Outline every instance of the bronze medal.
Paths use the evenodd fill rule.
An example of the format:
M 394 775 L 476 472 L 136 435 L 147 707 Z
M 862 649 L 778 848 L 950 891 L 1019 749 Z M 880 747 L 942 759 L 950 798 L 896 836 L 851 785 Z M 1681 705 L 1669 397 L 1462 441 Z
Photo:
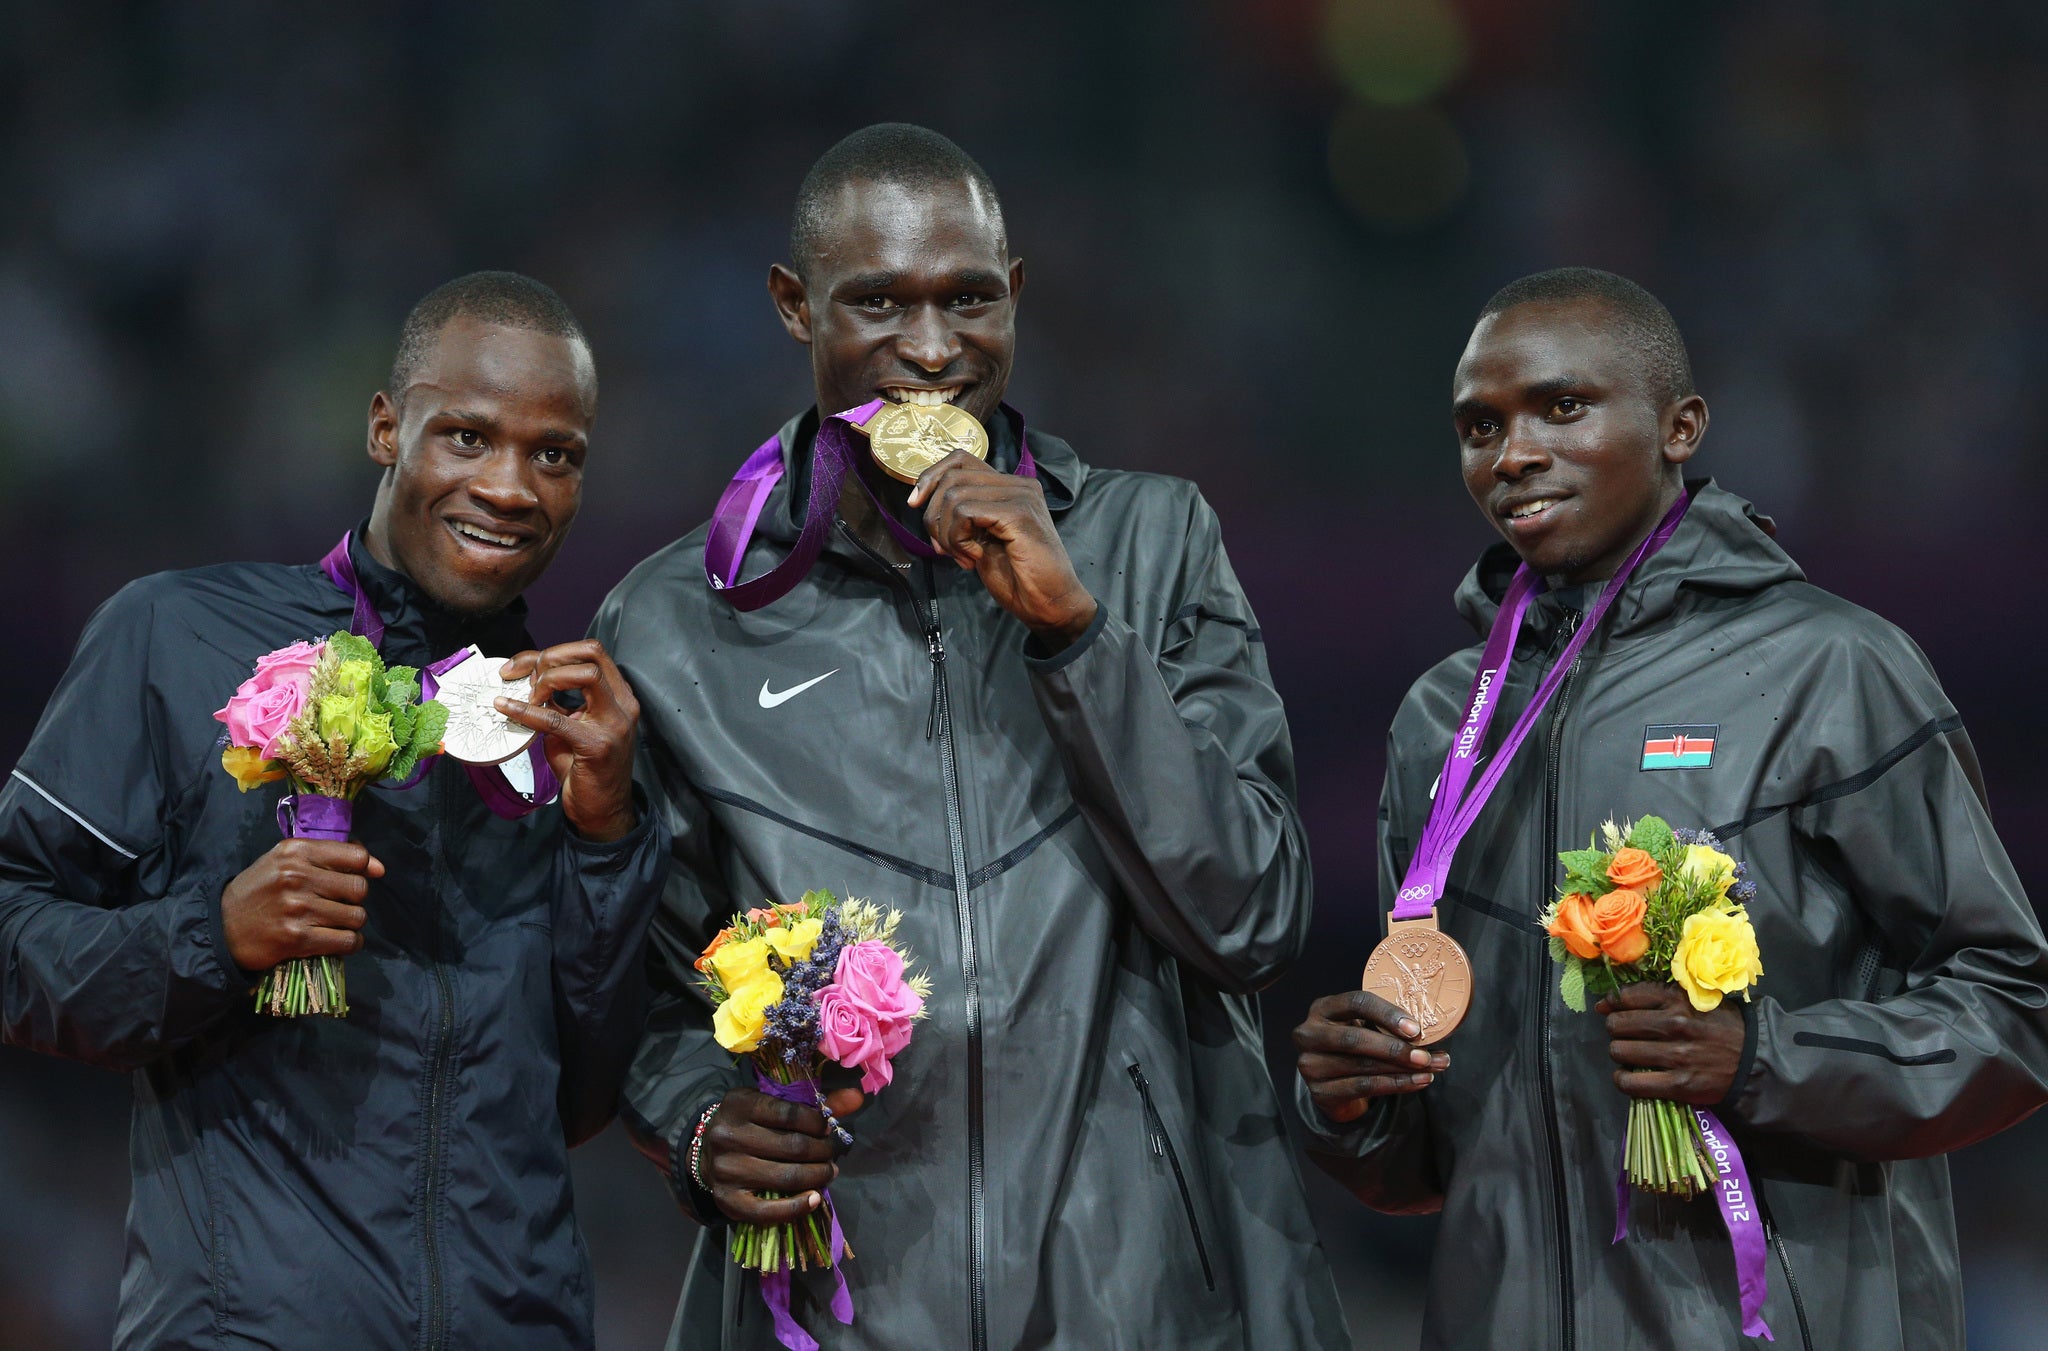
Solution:
M 1433 917 L 1391 923 L 1389 935 L 1375 947 L 1364 970 L 1362 988 L 1401 1008 L 1422 1027 L 1416 1044 L 1431 1045 L 1449 1036 L 1464 1018 L 1472 1000 L 1472 974 L 1468 958 L 1458 942 L 1440 931 Z
M 913 485 L 923 473 L 955 451 L 964 451 L 986 462 L 989 442 L 985 430 L 972 415 L 950 404 L 923 405 L 891 404 L 883 408 L 860 429 L 868 435 L 874 459 L 891 477 Z

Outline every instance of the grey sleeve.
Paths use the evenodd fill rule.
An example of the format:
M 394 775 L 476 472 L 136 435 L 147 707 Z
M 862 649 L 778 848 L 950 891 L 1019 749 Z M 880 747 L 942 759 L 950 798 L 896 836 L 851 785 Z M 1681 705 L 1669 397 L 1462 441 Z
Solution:
M 1047 657 L 1025 648 L 1035 699 L 1059 752 L 1081 815 L 1104 850 L 1143 930 L 1175 957 L 1226 991 L 1251 992 L 1271 983 L 1303 949 L 1312 908 L 1309 857 L 1297 808 L 1291 743 L 1283 705 L 1271 681 L 1257 624 L 1223 549 L 1215 515 L 1192 493 L 1182 544 L 1185 564 L 1158 656 L 1124 618 L 1101 606 L 1089 631 L 1064 650 Z
M 1917 649 L 1874 668 L 1863 678 L 1872 704 L 1896 699 L 1919 717 L 1920 744 L 1898 743 L 1904 753 L 1861 786 L 1793 809 L 1798 846 L 1819 866 L 1843 881 L 1903 982 L 1883 997 L 1833 999 L 1793 1010 L 1764 995 L 1749 1006 L 1745 1067 L 1724 1105 L 1753 1129 L 1795 1132 L 1835 1151 L 1876 1161 L 1923 1157 L 1956 1149 L 2010 1126 L 2048 1101 L 2048 952 L 2042 930 L 1991 822 L 1973 748 Z M 1766 990 L 1773 957 L 1764 952 Z
M 1297 1112 L 1304 1127 L 1311 1159 L 1368 1207 L 1391 1214 L 1428 1214 L 1442 1209 L 1443 1187 L 1434 1156 L 1429 1119 L 1429 1090 L 1379 1098 L 1356 1123 L 1334 1123 L 1316 1108 L 1297 1074 L 1294 1086 Z M 1379 864 L 1381 897 L 1392 898 L 1414 843 L 1397 837 L 1396 824 L 1409 820 L 1400 803 L 1398 752 L 1390 735 L 1379 822 Z M 1387 904 L 1381 905 L 1382 931 Z

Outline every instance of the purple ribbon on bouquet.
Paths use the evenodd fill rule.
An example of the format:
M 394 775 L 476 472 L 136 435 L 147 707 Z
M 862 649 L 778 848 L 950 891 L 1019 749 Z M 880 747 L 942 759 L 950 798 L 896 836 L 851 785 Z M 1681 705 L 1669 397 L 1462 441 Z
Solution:
M 776 1270 L 759 1272 L 762 1299 L 770 1313 L 778 1341 L 789 1351 L 819 1351 L 819 1343 L 798 1324 L 790 1312 L 792 1260 L 785 1254 Z M 840 1265 L 845 1249 L 844 1235 L 835 1209 L 830 1208 L 830 1190 L 822 1190 L 820 1195 L 829 1217 L 830 1270 L 836 1285 L 828 1309 L 840 1324 L 852 1324 L 854 1314 L 852 1299 Z M 783 1085 L 755 1068 L 758 1089 L 765 1094 L 786 1101 L 823 1107 L 822 1089 L 817 1080 L 807 1079 Z
M 1734 1139 L 1709 1109 L 1693 1106 L 1692 1111 L 1716 1174 L 1712 1188 L 1722 1220 L 1727 1229 L 1735 1257 L 1744 1337 L 1775 1340 L 1761 1313 L 1767 1297 L 1767 1244 L 1760 1217 L 1759 1198 Z M 1619 1244 L 1628 1238 L 1628 1215 L 1631 1191 L 1625 1160 L 1617 1184 L 1617 1219 L 1612 1243 Z
M 922 536 L 908 528 L 881 502 L 857 471 L 852 438 L 886 403 L 878 399 L 823 419 L 813 439 L 813 459 L 805 521 L 789 556 L 762 576 L 745 582 L 738 580 L 744 555 L 772 489 L 784 476 L 780 436 L 770 437 L 744 463 L 722 494 L 713 516 L 705 547 L 705 568 L 709 584 L 741 611 L 757 610 L 784 595 L 806 576 L 821 551 L 849 473 L 861 484 L 892 536 L 914 557 L 931 558 L 942 556 Z M 1020 455 L 1015 475 L 1035 478 L 1036 466 L 1020 428 Z
M 287 837 L 343 841 L 348 840 L 352 821 L 353 801 L 310 793 L 288 794 L 279 799 L 276 815 L 279 831 Z
M 516 820 L 555 800 L 561 786 L 545 756 L 542 737 L 536 736 L 524 752 L 531 768 L 532 792 L 526 794 L 512 784 L 500 766 L 462 766 L 484 804 L 499 818 Z M 374 646 L 380 647 L 387 627 L 361 585 L 351 557 L 352 530 L 319 562 L 324 573 L 353 604 L 350 632 L 367 639 Z M 439 691 L 435 680 L 478 650 L 469 646 L 424 668 L 421 673 L 423 699 L 433 699 Z M 426 758 L 411 777 L 393 787 L 401 790 L 415 786 L 428 771 L 433 757 Z

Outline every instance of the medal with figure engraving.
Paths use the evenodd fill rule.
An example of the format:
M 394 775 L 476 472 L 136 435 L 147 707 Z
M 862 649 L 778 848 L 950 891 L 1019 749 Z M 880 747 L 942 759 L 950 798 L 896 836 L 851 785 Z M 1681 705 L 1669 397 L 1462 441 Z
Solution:
M 1472 975 L 1469 961 L 1460 944 L 1437 928 L 1433 919 L 1394 922 L 1390 934 L 1372 951 L 1362 977 L 1362 988 L 1397 1005 L 1422 1028 L 1416 1044 L 1429 1045 L 1448 1037 L 1465 1016 L 1472 1000 Z
M 972 415 L 952 405 L 891 404 L 883 408 L 861 428 L 868 436 L 875 461 L 892 477 L 912 485 L 927 470 L 955 451 L 964 451 L 986 462 L 989 442 L 985 430 Z
M 439 677 L 435 696 L 448 710 L 448 724 L 443 736 L 443 752 L 457 760 L 483 766 L 500 764 L 524 751 L 537 733 L 508 719 L 494 707 L 495 697 L 506 696 L 523 702 L 531 700 L 532 684 L 530 679 L 503 680 L 498 674 L 506 659 L 473 654 Z

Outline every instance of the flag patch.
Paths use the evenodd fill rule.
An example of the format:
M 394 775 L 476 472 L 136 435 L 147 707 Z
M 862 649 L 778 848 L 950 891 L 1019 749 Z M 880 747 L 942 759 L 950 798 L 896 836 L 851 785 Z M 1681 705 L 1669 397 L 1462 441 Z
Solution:
M 1718 733 L 1718 725 L 1653 725 L 1646 728 L 1641 765 L 1641 770 L 1692 769 L 1710 767 Z

